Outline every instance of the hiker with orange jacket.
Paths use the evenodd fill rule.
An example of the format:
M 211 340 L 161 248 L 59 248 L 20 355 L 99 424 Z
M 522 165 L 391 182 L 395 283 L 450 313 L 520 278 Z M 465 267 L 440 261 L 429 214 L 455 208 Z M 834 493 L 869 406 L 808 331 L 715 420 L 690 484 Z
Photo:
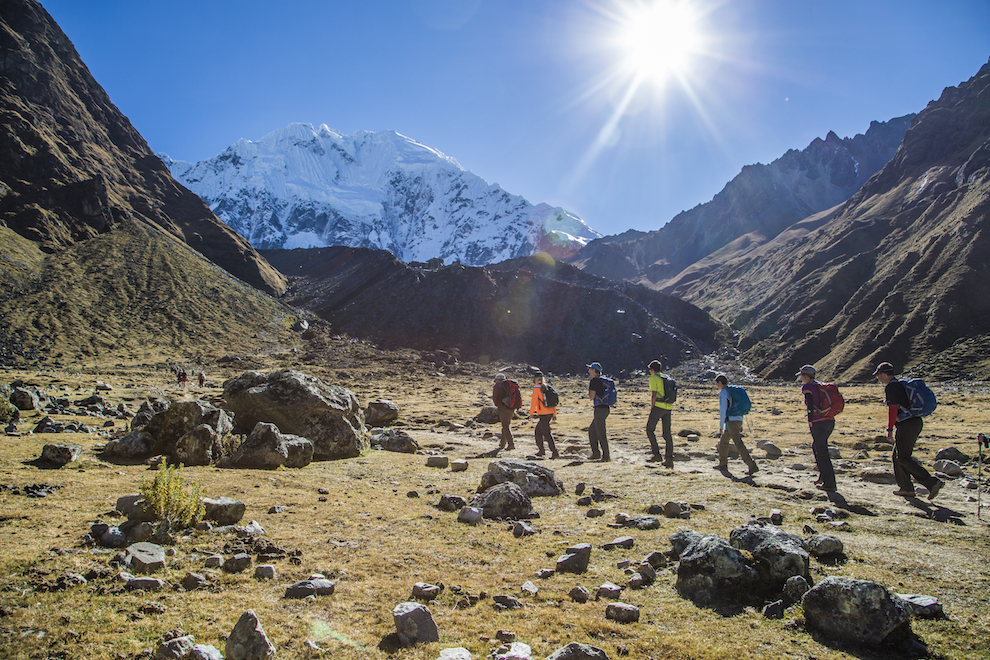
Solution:
M 515 447 L 510 425 L 516 409 L 522 407 L 518 383 L 506 377 L 503 373 L 498 373 L 494 379 L 492 399 L 497 409 L 502 428 L 502 434 L 499 449 L 513 450 Z
M 556 407 L 547 405 L 543 381 L 544 377 L 542 373 L 534 375 L 534 382 L 529 413 L 530 417 L 538 416 L 538 422 L 535 429 L 535 438 L 538 449 L 536 456 L 545 456 L 544 439 L 549 447 L 552 459 L 558 459 L 559 455 L 550 429 L 550 421 L 556 417 Z
M 812 449 L 819 471 L 819 478 L 816 484 L 817 488 L 826 492 L 836 492 L 836 482 L 834 470 L 828 450 L 828 440 L 835 428 L 835 419 L 828 406 L 823 405 L 820 383 L 815 379 L 817 369 L 812 365 L 804 365 L 796 375 L 803 382 L 801 390 L 807 410 L 807 416 L 810 432 L 813 438 Z

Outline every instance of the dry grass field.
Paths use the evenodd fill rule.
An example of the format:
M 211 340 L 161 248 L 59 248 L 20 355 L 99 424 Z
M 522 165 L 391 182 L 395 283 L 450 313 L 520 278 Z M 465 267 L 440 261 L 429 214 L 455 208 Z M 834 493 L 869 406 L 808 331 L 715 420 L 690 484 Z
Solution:
M 838 492 L 831 503 L 812 484 L 816 475 L 797 385 L 749 386 L 755 407 L 745 434 L 761 471 L 748 479 L 740 461 L 732 460 L 730 478 L 713 469 L 717 402 L 712 386 L 684 382 L 674 412 L 674 428 L 700 431 L 699 443 L 675 437 L 679 458 L 673 471 L 648 463 L 646 378 L 620 381 L 619 403 L 608 420 L 613 463 L 575 462 L 576 455 L 546 462 L 565 483 L 566 495 L 534 499 L 536 535 L 517 539 L 506 521 L 469 526 L 435 507 L 441 493 L 472 496 L 490 459 L 470 458 L 497 446 L 497 440 L 482 435 L 496 426 L 450 430 L 445 422 L 466 423 L 486 403 L 496 366 L 463 365 L 458 375 L 442 376 L 414 352 L 382 353 L 364 344 L 336 340 L 324 359 L 300 363 L 292 352 L 255 359 L 259 368 L 292 367 L 354 390 L 363 404 L 380 396 L 397 402 L 402 412 L 399 424 L 426 449 L 469 460 L 469 470 L 459 473 L 425 467 L 425 456 L 371 451 L 355 459 L 315 463 L 298 470 L 253 471 L 192 467 L 180 470 L 187 481 L 201 483 L 209 496 L 238 498 L 248 505 L 244 522 L 258 520 L 272 543 L 301 553 L 301 562 L 278 561 L 275 581 L 258 581 L 250 570 L 240 574 L 210 573 L 211 589 L 186 593 L 177 586 L 188 570 L 202 573 L 206 555 L 231 549 L 232 537 L 208 531 L 180 539 L 164 577 L 169 586 L 157 593 L 128 592 L 111 576 L 63 590 L 50 590 L 63 573 L 105 566 L 114 553 L 86 549 L 80 540 L 95 520 L 111 521 L 115 498 L 136 491 L 152 473 L 144 466 L 101 462 L 97 449 L 107 437 L 79 434 L 7 436 L 0 446 L 0 484 L 61 486 L 54 494 L 39 500 L 0 489 L 0 658 L 132 658 L 156 646 L 164 633 L 178 628 L 219 649 L 243 610 L 254 609 L 281 657 L 379 658 L 378 642 L 393 629 L 391 608 L 408 599 L 414 582 L 442 583 L 447 587 L 431 607 L 442 641 L 399 651 L 399 658 L 434 660 L 442 648 L 463 646 L 482 659 L 498 646 L 496 631 L 511 630 L 541 658 L 572 640 L 602 647 L 611 658 L 898 658 L 886 651 L 842 647 L 805 632 L 798 608 L 773 621 L 752 608 L 730 617 L 697 607 L 676 595 L 671 566 L 647 589 L 623 592 L 622 600 L 641 607 L 640 623 L 622 625 L 605 619 L 606 601 L 572 602 L 567 592 L 578 583 L 594 591 L 604 582 L 626 583 L 618 562 L 669 548 L 668 535 L 683 528 L 724 535 L 751 518 L 782 510 L 785 530 L 800 534 L 806 524 L 826 532 L 811 510 L 824 504 L 849 512 L 847 529 L 833 532 L 844 541 L 847 561 L 828 565 L 812 560 L 813 580 L 835 575 L 876 580 L 896 592 L 930 594 L 945 604 L 946 619 L 912 622 L 932 657 L 977 659 L 990 656 L 988 507 L 978 521 L 975 492 L 951 481 L 934 502 L 894 497 L 894 486 L 863 482 L 856 476 L 863 466 L 889 466 L 890 452 L 873 448 L 886 420 L 880 385 L 845 386 L 847 404 L 831 443 L 840 449 Z M 0 382 L 22 381 L 76 401 L 92 393 L 97 379 L 114 386 L 105 398 L 135 407 L 148 396 L 220 400 L 222 380 L 244 370 L 207 367 L 207 388 L 178 389 L 166 368 L 121 364 L 111 369 L 80 366 L 62 371 L 10 371 L 0 374 Z M 917 456 L 930 466 L 937 449 L 952 445 L 974 455 L 976 432 L 990 430 L 990 387 L 984 384 L 938 385 L 939 409 L 927 421 Z M 553 431 L 564 454 L 588 454 L 586 379 L 557 378 L 563 401 Z M 662 520 L 662 528 L 650 531 L 611 528 L 615 513 L 639 514 L 670 499 L 702 505 L 689 520 Z M 587 574 L 536 579 L 534 572 L 554 565 L 564 548 L 583 541 L 595 546 Z M 336 581 L 336 593 L 311 602 L 282 599 L 285 586 L 317 571 Z M 83 444 L 83 458 L 59 470 L 42 470 L 32 463 L 49 441 Z M 618 496 L 603 503 L 607 515 L 589 519 L 573 494 L 578 481 Z M 516 421 L 516 458 L 535 452 L 532 421 Z M 522 610 L 496 612 L 490 595 L 515 595 L 527 604 Z M 767 438 L 785 450 L 782 459 L 768 460 L 754 443 Z M 634 549 L 605 551 L 602 544 L 626 533 L 636 539 Z M 454 586 L 485 598 L 461 610 Z M 18 430 L 30 430 L 42 415 L 27 412 Z M 526 386 L 526 371 L 500 364 Z M 520 590 L 528 579 L 540 588 L 534 596 Z M 863 454 L 853 447 L 860 441 L 870 446 Z

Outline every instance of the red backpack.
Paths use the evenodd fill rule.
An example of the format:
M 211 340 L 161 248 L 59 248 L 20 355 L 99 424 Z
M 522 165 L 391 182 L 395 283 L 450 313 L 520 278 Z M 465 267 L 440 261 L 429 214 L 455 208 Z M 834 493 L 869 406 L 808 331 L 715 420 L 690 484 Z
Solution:
M 841 413 L 844 409 L 844 399 L 834 383 L 824 383 L 818 382 L 819 402 L 820 407 L 816 410 L 822 417 L 833 417 Z
M 510 379 L 503 380 L 503 391 L 507 393 L 502 397 L 501 402 L 503 406 L 516 410 L 522 408 L 522 400 L 520 388 L 517 381 Z

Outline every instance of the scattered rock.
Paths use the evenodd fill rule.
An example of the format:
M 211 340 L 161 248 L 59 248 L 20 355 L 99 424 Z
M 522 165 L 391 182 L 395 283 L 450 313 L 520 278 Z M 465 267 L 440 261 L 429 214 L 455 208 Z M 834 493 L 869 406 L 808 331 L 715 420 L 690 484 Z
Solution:
M 449 457 L 442 455 L 438 456 L 428 456 L 426 463 L 426 467 L 429 467 L 445 469 L 449 466 Z
M 638 607 L 629 604 L 618 602 L 608 603 L 606 610 L 606 618 L 621 623 L 634 623 L 639 621 L 640 615 L 640 611 Z
M 802 576 L 793 576 L 786 581 L 783 590 L 784 595 L 792 602 L 799 602 L 803 596 L 810 588 L 808 581 Z
M 599 599 L 616 599 L 620 597 L 623 589 L 622 587 L 611 582 L 605 582 L 597 589 L 596 596 Z
M 630 549 L 634 546 L 635 540 L 629 536 L 625 536 L 621 537 L 618 537 L 612 541 L 604 544 L 603 547 L 604 550 L 612 550 L 616 548 Z
M 470 524 L 478 524 L 484 519 L 484 511 L 479 508 L 471 506 L 465 506 L 459 509 L 457 521 Z
M 805 594 L 802 600 L 806 624 L 809 628 L 837 641 L 874 646 L 907 638 L 910 634 L 910 607 L 905 601 L 890 594 L 885 587 L 874 582 L 831 576 L 824 579 Z
M 451 512 L 456 511 L 467 505 L 467 500 L 463 497 L 454 495 L 444 494 L 441 497 L 437 505 L 437 508 L 443 511 Z
M 873 483 L 882 484 L 896 484 L 893 472 L 889 469 L 876 467 L 869 467 L 861 470 L 859 476 L 861 480 Z
M 513 527 L 513 535 L 517 538 L 525 536 L 530 536 L 536 534 L 536 529 L 529 524 L 523 521 L 517 521 Z
M 483 492 L 498 484 L 507 483 L 513 483 L 521 488 L 527 496 L 532 497 L 561 495 L 564 490 L 563 482 L 555 476 L 554 470 L 534 462 L 517 459 L 504 458 L 490 463 L 486 472 L 482 477 L 478 492 Z
M 557 559 L 556 566 L 557 573 L 570 573 L 581 574 L 587 571 L 590 560 L 592 546 L 587 543 L 580 543 L 568 548 L 562 556 Z
M 591 594 L 589 590 L 583 586 L 578 585 L 571 589 L 568 595 L 574 601 L 580 603 L 585 603 L 589 601 L 591 597 Z
M 264 564 L 256 566 L 254 576 L 257 579 L 275 579 L 276 575 L 276 567 L 271 564 Z
M 484 513 L 484 517 L 490 519 L 513 519 L 530 518 L 534 516 L 530 496 L 519 486 L 513 482 L 504 482 L 492 486 L 472 499 L 470 503 L 471 507 L 482 509 Z
M 897 594 L 897 596 L 906 602 L 909 606 L 913 615 L 918 618 L 929 619 L 938 619 L 944 616 L 943 605 L 936 598 L 927 595 L 907 594 Z
M 276 653 L 276 648 L 267 637 L 259 620 L 253 611 L 249 609 L 241 615 L 227 639 L 225 645 L 225 652 L 227 660 L 261 660 L 274 657 Z
M 504 644 L 492 651 L 487 658 L 490 660 L 533 660 L 531 647 L 526 644 L 519 642 L 513 642 L 509 644 Z
M 406 453 L 413 454 L 419 451 L 420 447 L 417 441 L 404 431 L 392 429 L 373 434 L 371 438 L 371 446 L 377 449 L 399 453 Z
M 785 607 L 783 600 L 778 600 L 768 604 L 763 608 L 762 613 L 765 618 L 772 619 L 782 619 Z
M 458 472 L 467 471 L 469 466 L 468 461 L 464 459 L 456 459 L 450 462 L 450 470 L 453 472 Z
M 381 427 L 390 425 L 398 419 L 399 415 L 399 408 L 394 402 L 382 399 L 378 399 L 369 403 L 364 411 L 365 422 L 367 426 L 376 427 Z
M 935 457 L 935 461 L 944 460 L 953 461 L 961 465 L 967 463 L 971 460 L 970 456 L 954 446 L 946 447 L 938 451 Z
M 420 643 L 438 642 L 440 638 L 438 629 L 429 610 L 424 605 L 413 602 L 404 602 L 395 606 L 392 613 L 400 644 L 407 647 Z
M 504 610 L 512 610 L 524 608 L 523 602 L 516 598 L 508 595 L 494 595 L 492 598 L 493 602 L 493 606 L 497 611 Z
M 165 568 L 166 564 L 165 549 L 161 546 L 156 544 L 145 542 L 140 542 L 128 546 L 126 552 L 126 565 L 133 571 L 137 573 L 144 574 L 154 573 Z
M 287 599 L 301 599 L 310 596 L 318 596 L 333 595 L 335 588 L 335 583 L 325 578 L 316 578 L 297 582 L 287 587 L 283 597 Z
M 225 572 L 232 573 L 239 573 L 248 569 L 252 564 L 252 559 L 250 555 L 246 553 L 238 553 L 226 559 L 223 563 L 222 567 Z
M 195 641 L 192 635 L 184 635 L 165 641 L 156 648 L 154 656 L 155 660 L 181 660 L 187 657 L 192 651 Z
M 780 458 L 783 453 L 781 449 L 775 444 L 771 442 L 765 442 L 761 447 L 765 452 L 767 458 L 772 459 Z
M 218 498 L 202 498 L 205 508 L 204 519 L 215 522 L 220 525 L 235 525 L 241 520 L 246 510 L 246 505 L 240 501 L 225 497 Z M 116 508 L 120 509 L 120 499 Z
M 78 459 L 82 451 L 82 445 L 47 444 L 43 446 L 39 461 L 53 467 L 59 468 Z
M 429 601 L 434 599 L 439 596 L 443 589 L 442 586 L 421 582 L 418 582 L 413 585 L 411 597 L 417 600 L 424 600 Z
M 545 660 L 609 660 L 608 656 L 602 649 L 586 644 L 576 642 L 572 642 L 554 652 Z
M 832 557 L 842 555 L 844 551 L 844 547 L 842 542 L 839 538 L 829 535 L 815 534 L 804 541 L 809 553 L 817 557 Z
M 757 560 L 755 565 L 762 579 L 760 585 L 764 591 L 778 592 L 790 577 L 797 575 L 810 579 L 809 567 L 810 563 L 808 552 L 804 548 L 803 540 L 798 536 L 784 531 L 774 525 L 761 525 L 751 523 L 734 529 L 730 534 L 730 544 L 735 548 L 747 551 Z
M 183 578 L 180 584 L 185 591 L 194 591 L 208 587 L 210 583 L 204 576 L 193 572 L 189 572 Z
M 935 461 L 934 466 L 936 470 L 945 474 L 948 476 L 953 477 L 961 476 L 963 473 L 962 467 L 956 461 L 945 459 Z
M 759 575 L 740 551 L 730 545 L 728 541 L 712 534 L 700 537 L 681 551 L 675 586 L 680 595 L 702 606 L 716 604 L 720 601 L 747 602 L 752 600 L 759 581 Z

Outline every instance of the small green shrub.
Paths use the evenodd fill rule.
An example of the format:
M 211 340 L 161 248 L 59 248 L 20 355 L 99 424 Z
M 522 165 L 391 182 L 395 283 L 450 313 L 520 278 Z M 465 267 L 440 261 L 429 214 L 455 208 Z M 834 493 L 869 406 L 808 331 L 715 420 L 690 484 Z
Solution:
M 187 493 L 184 482 L 177 466 L 168 466 L 159 470 L 150 484 L 142 480 L 141 491 L 149 509 L 161 520 L 168 521 L 174 531 L 193 526 L 200 521 L 205 513 L 205 506 L 202 501 L 203 493 L 202 486 L 197 483 L 191 484 Z
M 3 398 L 0 398 L 0 422 L 8 422 L 14 419 L 17 415 L 17 408 L 7 400 Z

